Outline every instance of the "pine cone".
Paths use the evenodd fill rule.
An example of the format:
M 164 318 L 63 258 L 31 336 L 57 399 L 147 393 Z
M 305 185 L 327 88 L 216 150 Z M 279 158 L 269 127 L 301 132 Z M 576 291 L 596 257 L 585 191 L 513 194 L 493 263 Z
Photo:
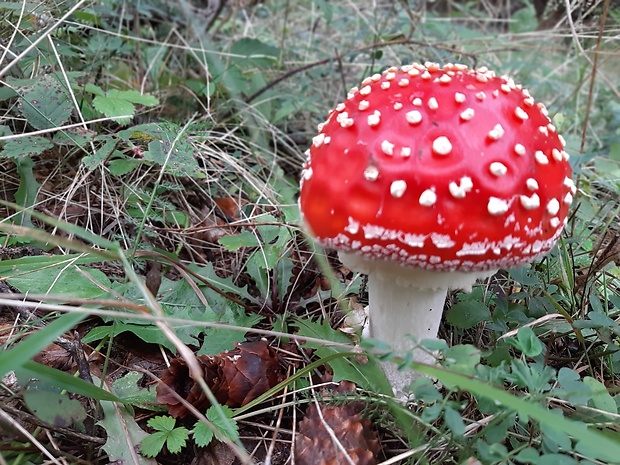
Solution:
M 203 369 L 205 381 L 220 404 L 232 407 L 239 407 L 247 404 L 283 380 L 284 376 L 277 355 L 267 342 L 262 341 L 238 343 L 234 350 L 214 356 L 198 356 L 197 358 Z M 200 386 L 190 377 L 189 370 L 182 358 L 174 358 L 169 367 L 160 376 L 162 383 L 157 386 L 157 401 L 167 405 L 169 414 L 177 418 L 185 417 L 189 413 L 187 408 L 171 393 L 170 389 L 203 413 L 209 408 L 210 402 Z
M 300 465 L 337 465 L 349 463 L 340 447 L 336 444 L 326 429 L 325 424 L 329 426 L 351 460 L 357 465 L 376 465 L 375 457 L 380 449 L 377 433 L 372 429 L 370 419 L 362 418 L 360 413 L 363 407 L 359 402 L 350 402 L 342 405 L 320 406 L 320 415 L 316 404 L 311 405 L 307 410 L 305 418 L 300 422 L 298 435 L 295 440 L 295 464 Z

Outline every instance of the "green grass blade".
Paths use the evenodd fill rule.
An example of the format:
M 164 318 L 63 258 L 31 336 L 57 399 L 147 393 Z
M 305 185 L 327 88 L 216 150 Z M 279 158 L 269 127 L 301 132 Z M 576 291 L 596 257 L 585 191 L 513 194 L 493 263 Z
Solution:
M 33 361 L 27 361 L 17 372 L 31 378 L 35 378 L 54 386 L 58 386 L 67 391 L 92 398 L 98 400 L 102 400 L 123 403 L 123 401 L 115 395 L 84 380 L 73 376 L 64 372 Z
M 37 330 L 14 347 L 6 351 L 0 353 L 0 374 L 3 376 L 10 371 L 15 370 L 23 366 L 44 348 L 49 344 L 53 342 L 57 337 L 73 327 L 86 317 L 86 315 L 77 313 L 67 313 L 57 318 L 56 320 Z
M 11 208 L 16 211 L 26 213 L 33 217 L 38 219 L 49 225 L 56 227 L 69 234 L 88 242 L 98 246 L 103 249 L 117 250 L 121 248 L 118 243 L 110 241 L 77 225 L 66 222 L 32 210 L 24 208 L 14 203 L 2 200 L 0 200 L 0 205 Z M 53 238 L 52 244 L 61 239 L 59 236 L 49 236 Z M 7 225 L 0 221 L 0 229 L 6 229 Z M 34 238 L 38 240 L 39 238 Z

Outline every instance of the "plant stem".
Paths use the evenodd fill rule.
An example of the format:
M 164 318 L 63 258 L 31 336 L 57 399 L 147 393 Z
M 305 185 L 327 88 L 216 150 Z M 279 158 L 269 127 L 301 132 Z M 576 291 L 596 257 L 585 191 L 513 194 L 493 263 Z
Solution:
M 409 284 L 404 286 L 401 281 L 379 273 L 370 273 L 369 278 L 369 335 L 390 344 L 395 351 L 401 356 L 406 352 L 413 349 L 413 361 L 433 365 L 435 360 L 434 356 L 423 349 L 415 348 L 418 342 L 425 339 L 432 339 L 436 338 L 442 315 L 448 288 L 434 289 L 419 289 Z M 383 364 L 384 371 L 395 393 L 399 397 L 404 394 L 408 385 L 421 375 L 417 372 L 409 369 L 399 370 L 397 366 L 389 361 Z
M 434 356 L 422 349 L 415 348 L 418 341 L 436 338 L 442 315 L 448 288 L 470 291 L 473 283 L 478 279 L 484 279 L 494 274 L 498 270 L 458 271 L 432 271 L 404 266 L 390 261 L 369 259 L 355 253 L 339 252 L 339 257 L 343 264 L 352 270 L 367 274 L 369 285 L 369 327 L 363 334 L 387 343 L 402 356 L 413 348 L 413 361 L 432 365 L 435 360 Z M 395 364 L 385 363 L 383 368 L 397 398 L 406 397 L 408 385 L 422 375 L 409 369 L 399 371 Z

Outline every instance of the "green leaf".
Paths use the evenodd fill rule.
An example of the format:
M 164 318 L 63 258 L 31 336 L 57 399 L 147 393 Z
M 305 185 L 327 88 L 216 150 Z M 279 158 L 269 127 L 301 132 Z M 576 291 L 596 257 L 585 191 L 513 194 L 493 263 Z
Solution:
M 108 297 L 108 293 L 102 288 L 110 288 L 110 282 L 106 275 L 99 270 L 89 268 L 58 266 L 37 270 L 21 275 L 10 276 L 7 280 L 10 284 L 21 291 L 36 294 L 58 294 L 68 298 L 96 299 Z
M 121 377 L 112 384 L 112 389 L 123 402 L 143 409 L 152 410 L 159 410 L 163 407 L 157 402 L 155 386 L 149 384 L 148 387 L 140 387 L 139 383 L 142 379 L 144 375 L 138 372 L 128 372 L 125 376 Z
M 93 155 L 89 155 L 82 158 L 82 162 L 88 169 L 92 170 L 101 165 L 113 152 L 115 148 L 118 140 L 111 136 L 104 135 L 98 137 L 96 143 L 103 142 L 96 151 Z
M 463 345 L 457 345 L 447 349 L 444 355 L 443 366 L 453 371 L 470 375 L 474 374 L 476 366 L 480 363 L 481 354 L 479 349 L 472 345 L 465 344 Z
M 0 157 L 5 157 L 14 159 L 18 159 L 24 157 L 33 157 L 31 156 L 39 155 L 45 151 L 50 149 L 54 146 L 47 138 L 39 136 L 26 136 L 8 140 L 4 144 L 2 151 L 0 151 Z
M 144 438 L 148 437 L 147 433 L 141 429 L 134 419 L 134 415 L 123 405 L 118 403 L 106 401 L 102 401 L 101 404 L 104 419 L 96 423 L 105 430 L 107 437 L 107 441 L 102 447 L 107 454 L 110 463 L 141 465 L 157 465 L 156 461 L 147 458 L 141 454 L 136 453 L 136 445 L 141 443 Z M 115 398 L 117 397 L 111 393 L 109 394 Z
M 16 165 L 20 178 L 20 182 L 19 187 L 15 194 L 15 201 L 26 210 L 17 215 L 15 222 L 23 226 L 32 227 L 31 216 L 27 210 L 33 207 L 36 202 L 40 186 L 34 175 L 34 163 L 32 159 L 28 157 L 15 160 Z
M 208 424 L 203 421 L 199 421 L 194 425 L 193 432 L 193 436 L 195 444 L 200 447 L 204 447 L 208 445 L 212 441 L 214 437 L 214 433 L 212 428 Z
M 158 431 L 166 432 L 170 432 L 174 429 L 176 425 L 176 421 L 173 417 L 169 416 L 157 416 L 150 419 L 147 423 L 148 426 Z
M 518 397 L 499 388 L 490 385 L 482 381 L 436 367 L 414 362 L 410 362 L 410 368 L 437 378 L 444 383 L 449 383 L 462 389 L 486 398 L 522 415 L 525 415 L 557 431 L 561 431 L 586 443 L 592 450 L 590 457 L 615 462 L 620 454 L 620 442 L 615 438 L 611 438 L 596 429 L 592 429 L 582 422 L 573 421 L 553 413 L 532 399 Z
M 98 400 L 102 400 L 118 402 L 123 402 L 117 396 L 82 379 L 61 371 L 33 361 L 26 361 L 21 368 L 15 368 L 15 370 L 20 376 L 34 378 L 42 381 L 48 384 L 61 387 L 64 390 Z M 42 330 L 38 330 L 35 334 L 39 334 Z
M 51 425 L 59 427 L 70 427 L 73 423 L 83 421 L 87 415 L 86 411 L 79 401 L 70 398 L 65 394 L 43 390 L 29 389 L 24 394 L 24 400 L 29 410 L 41 420 Z
M 543 348 L 542 344 L 534 332 L 530 327 L 520 327 L 517 333 L 517 338 L 507 338 L 506 341 L 511 345 L 522 352 L 527 357 L 535 357 L 541 354 Z
M 539 452 L 535 448 L 531 447 L 527 447 L 519 452 L 514 458 L 521 463 L 537 463 L 539 458 Z
M 620 142 L 614 142 L 610 144 L 609 151 L 610 157 L 611 159 L 616 161 L 620 161 Z
M 201 170 L 194 156 L 194 147 L 186 141 L 184 137 L 179 137 L 182 130 L 179 126 L 171 123 L 150 123 L 133 127 L 118 133 L 119 137 L 131 143 L 137 140 L 143 143 L 148 142 L 148 150 L 143 152 L 144 160 L 156 163 L 165 167 L 168 173 L 178 176 L 189 176 L 197 178 L 203 178 L 204 174 Z
M 511 16 L 511 20 L 509 24 L 510 32 L 513 33 L 522 33 L 534 31 L 538 25 L 535 8 L 531 4 L 527 4 L 527 6 L 516 11 Z
M 145 160 L 152 161 L 165 167 L 168 173 L 178 176 L 204 177 L 201 172 L 194 157 L 194 150 L 190 145 L 183 141 L 171 137 L 167 139 L 155 140 L 148 144 L 148 151 L 144 152 L 144 156 Z
M 107 96 L 111 98 L 123 99 L 132 103 L 147 106 L 155 106 L 159 104 L 159 100 L 155 96 L 148 94 L 142 94 L 135 90 L 130 90 L 122 91 L 113 89 L 108 92 Z
M 244 341 L 247 331 L 242 331 L 220 328 L 205 328 L 204 333 L 205 337 L 197 355 L 216 355 L 228 350 L 231 350 L 235 348 L 235 343 Z M 260 321 L 261 317 L 255 317 L 250 324 L 246 326 L 248 330 Z M 245 325 L 235 324 L 241 326 Z
M 94 131 L 82 128 L 69 128 L 71 129 L 66 129 L 56 132 L 53 138 L 53 142 L 57 145 L 73 146 L 83 148 L 96 137 L 97 133 Z
M 94 94 L 98 96 L 105 96 L 105 93 L 102 88 L 96 85 L 89 83 L 87 83 L 84 88 L 85 91 Z
M 267 67 L 273 65 L 278 60 L 281 51 L 280 48 L 269 45 L 257 39 L 244 37 L 236 41 L 232 44 L 230 52 L 235 63 L 241 67 L 247 68 L 251 66 Z
M 536 465 L 578 465 L 582 463 L 571 457 L 563 454 L 544 454 L 536 460 Z
M 81 254 L 69 254 L 65 255 L 44 255 L 26 256 L 11 260 L 0 260 L 0 277 L 4 278 L 37 270 L 47 267 L 51 267 L 63 264 L 73 264 L 78 265 L 94 263 L 98 263 L 104 260 L 100 257 L 92 256 Z
M 172 351 L 176 351 L 175 346 L 154 323 L 145 321 L 139 324 L 125 323 L 116 320 L 113 326 L 108 326 L 103 325 L 93 328 L 82 340 L 87 343 L 103 339 L 110 336 L 115 336 L 124 332 L 128 331 L 134 334 L 147 343 L 158 344 Z M 187 326 L 189 325 L 180 325 L 174 324 L 173 328 L 181 341 L 186 344 L 194 345 L 198 342 L 196 338 L 201 329 Z M 179 330 L 179 326 L 185 330 Z
M 616 414 L 618 413 L 618 407 L 614 399 L 610 394 L 605 385 L 593 377 L 587 376 L 583 378 L 583 383 L 589 387 L 592 393 L 591 402 L 594 407 L 598 409 L 609 413 Z
M 218 239 L 218 243 L 222 245 L 226 250 L 231 251 L 235 251 L 241 248 L 246 247 L 255 247 L 260 245 L 261 243 L 258 237 L 253 233 L 249 231 L 245 230 L 238 234 L 224 236 Z
M 167 438 L 167 432 L 155 432 L 145 437 L 140 443 L 140 453 L 147 457 L 154 457 L 158 455 L 163 448 L 166 442 Z
M 563 367 L 559 370 L 557 379 L 564 391 L 562 397 L 570 402 L 582 405 L 587 405 L 588 401 L 592 398 L 592 390 L 589 385 L 581 381 L 580 376 L 577 372 L 566 367 Z
M 227 439 L 234 442 L 238 442 L 238 425 L 233 419 L 233 412 L 228 406 L 220 406 L 220 408 L 213 406 L 207 410 L 205 417 L 211 422 L 215 429 L 214 434 L 216 438 L 221 441 Z
M 115 159 L 110 162 L 108 168 L 111 174 L 117 176 L 121 176 L 131 172 L 144 163 L 140 160 L 124 159 Z
M 146 438 L 141 442 L 141 450 L 144 455 L 151 457 L 157 455 L 165 444 L 169 452 L 174 453 L 178 453 L 184 447 L 189 436 L 189 431 L 184 427 L 175 427 L 176 420 L 169 416 L 158 416 L 149 420 L 147 425 L 157 431 Z
M 121 98 L 113 98 L 106 96 L 98 96 L 93 99 L 93 105 L 97 110 L 120 124 L 128 124 L 131 120 L 135 113 L 135 106 L 130 102 Z
M 446 406 L 444 410 L 444 420 L 446 424 L 450 429 L 455 436 L 463 436 L 465 433 L 465 425 L 463 420 L 460 414 L 456 410 L 449 406 Z
M 365 364 L 351 358 L 337 358 L 328 363 L 332 366 L 334 383 L 344 380 L 352 381 L 362 388 L 385 395 L 392 395 L 393 391 L 380 365 L 374 357 L 369 356 Z M 339 343 L 350 344 L 351 340 L 344 334 L 331 328 L 328 322 L 318 323 L 303 319 L 297 319 L 295 325 L 299 328 L 298 335 L 311 337 L 325 340 L 325 345 L 315 342 L 307 342 L 303 345 L 314 349 L 320 358 L 339 353 L 350 352 L 347 348 L 336 347 L 327 345 L 330 341 Z
M 18 108 L 23 117 L 27 120 L 30 125 L 37 129 L 47 129 L 61 126 L 67 122 L 71 115 L 73 109 L 71 101 L 68 94 L 57 78 L 50 74 L 42 74 L 33 85 L 21 86 L 17 88 L 20 98 L 18 104 Z
M 452 325 L 458 328 L 467 329 L 472 327 L 483 321 L 491 319 L 491 314 L 487 306 L 483 302 L 477 301 L 463 301 L 455 304 L 449 309 L 446 315 L 447 321 Z

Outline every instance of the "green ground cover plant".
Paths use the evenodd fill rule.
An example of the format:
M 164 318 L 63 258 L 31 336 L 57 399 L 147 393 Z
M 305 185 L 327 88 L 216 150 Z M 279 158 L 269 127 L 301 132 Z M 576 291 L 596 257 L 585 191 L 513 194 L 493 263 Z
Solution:
M 611 1 L 325 1 L 76 1 L 0 2 L 0 359 L 0 464 L 56 463 L 209 464 L 595 464 L 618 463 L 620 455 L 620 87 L 619 6 Z M 528 266 L 501 271 L 469 292 L 455 291 L 448 296 L 439 340 L 420 341 L 420 346 L 436 354 L 437 366 L 416 363 L 409 354 L 392 353 L 389 342 L 359 337 L 367 298 L 366 279 L 342 266 L 333 250 L 322 250 L 305 235 L 297 204 L 300 171 L 317 125 L 365 76 L 415 61 L 482 65 L 513 77 L 548 106 L 554 125 L 565 136 L 577 190 L 567 227 L 552 253 Z M 425 374 L 412 384 L 410 400 L 395 399 L 379 364 L 387 359 Z

